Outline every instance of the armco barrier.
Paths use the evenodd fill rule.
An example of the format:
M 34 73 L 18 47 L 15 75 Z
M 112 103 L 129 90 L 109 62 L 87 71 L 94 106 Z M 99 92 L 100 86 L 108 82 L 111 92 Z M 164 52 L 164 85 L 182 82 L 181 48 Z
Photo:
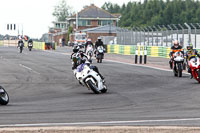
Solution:
M 3 44 L 3 41 L 0 41 L 0 46 L 4 45 Z
M 134 45 L 107 45 L 107 53 L 112 53 L 126 55 L 135 55 L 136 46 Z M 169 54 L 171 50 L 170 47 L 156 46 L 147 46 L 147 56 L 156 57 L 158 57 L 169 58 Z M 139 56 L 141 52 L 140 53 L 141 48 L 140 48 L 141 46 L 137 46 L 138 48 L 138 56 Z M 142 48 L 143 52 L 144 51 L 144 47 L 143 45 Z M 200 53 L 200 49 L 196 49 L 199 51 Z M 143 53 L 142 51 L 143 55 L 144 55 L 144 52 Z
M 45 49 L 45 42 L 35 42 L 34 40 L 33 44 L 33 48 L 36 49 L 46 50 Z M 28 43 L 29 42 L 25 42 L 24 44 L 26 48 L 28 44 Z

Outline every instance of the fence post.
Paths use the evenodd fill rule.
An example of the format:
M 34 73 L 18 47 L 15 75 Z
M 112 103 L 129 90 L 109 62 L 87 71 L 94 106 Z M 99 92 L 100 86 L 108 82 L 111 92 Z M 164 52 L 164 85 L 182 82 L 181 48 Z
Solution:
M 142 60 L 143 52 L 143 48 L 144 47 L 140 46 L 140 64 L 142 64 Z
M 192 42 L 191 41 L 191 27 L 186 23 L 183 24 L 188 28 L 189 41 L 188 43 Z
M 147 62 L 147 46 L 145 46 L 144 49 L 144 64 L 148 63 Z
M 136 46 L 135 57 L 135 64 L 137 64 L 138 54 L 138 46 Z

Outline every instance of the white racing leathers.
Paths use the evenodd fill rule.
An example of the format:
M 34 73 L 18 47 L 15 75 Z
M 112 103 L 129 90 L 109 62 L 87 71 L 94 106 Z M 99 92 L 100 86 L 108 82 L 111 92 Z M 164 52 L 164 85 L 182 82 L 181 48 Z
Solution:
M 93 46 L 89 44 L 86 49 L 86 54 L 88 55 L 89 59 L 91 59 L 93 55 Z

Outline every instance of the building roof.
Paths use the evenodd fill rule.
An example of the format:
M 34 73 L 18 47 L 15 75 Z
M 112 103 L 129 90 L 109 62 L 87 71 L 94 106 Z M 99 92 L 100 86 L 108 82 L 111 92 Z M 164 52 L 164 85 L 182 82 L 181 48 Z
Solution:
M 79 12 L 78 13 L 78 17 L 81 18 L 115 18 L 117 19 L 118 17 L 113 15 L 110 13 L 106 11 L 105 10 L 98 7 L 93 4 L 85 8 Z M 74 19 L 76 18 L 76 14 L 70 17 L 68 18 L 70 19 Z
M 81 32 L 94 33 L 117 33 L 117 29 L 118 30 L 121 28 L 111 25 L 106 25 L 104 26 L 97 27 L 93 28 L 90 28 L 82 30 L 81 31 Z

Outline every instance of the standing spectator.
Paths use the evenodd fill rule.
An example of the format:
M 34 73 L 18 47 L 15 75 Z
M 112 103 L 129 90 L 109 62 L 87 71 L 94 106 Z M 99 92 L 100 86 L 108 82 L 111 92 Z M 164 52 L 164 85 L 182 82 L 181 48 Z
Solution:
M 62 47 L 66 46 L 65 45 L 65 40 L 66 39 L 62 38 Z

